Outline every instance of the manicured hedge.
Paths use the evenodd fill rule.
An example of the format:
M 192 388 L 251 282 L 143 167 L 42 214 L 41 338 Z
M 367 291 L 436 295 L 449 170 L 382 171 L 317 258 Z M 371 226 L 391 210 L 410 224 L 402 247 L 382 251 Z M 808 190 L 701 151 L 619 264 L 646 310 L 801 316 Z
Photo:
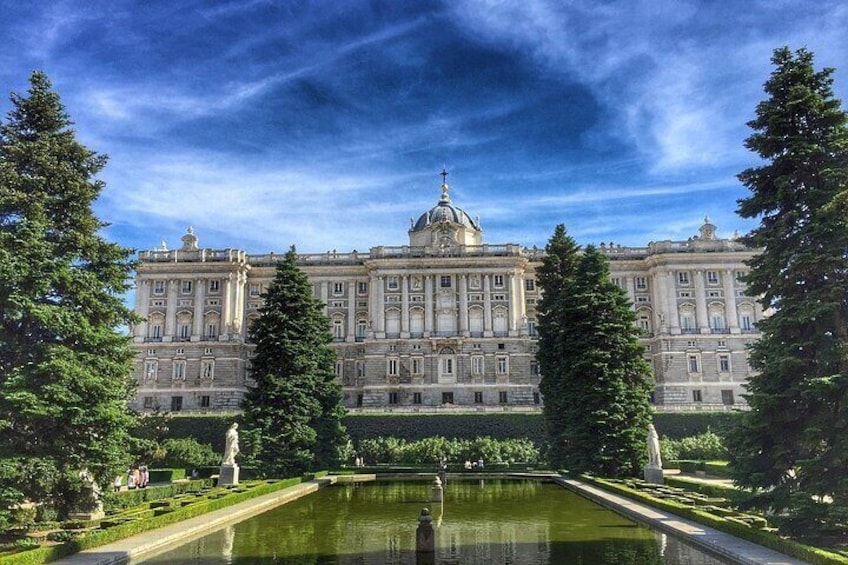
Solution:
M 455 414 L 418 414 L 414 413 L 358 414 L 348 414 L 344 423 L 355 446 L 360 440 L 381 437 L 393 437 L 413 441 L 435 436 L 460 439 L 471 439 L 488 436 L 497 439 L 526 438 L 541 446 L 545 441 L 544 419 L 540 412 L 528 413 L 499 412 L 495 413 L 470 413 Z M 697 435 L 705 432 L 709 429 L 721 435 L 739 416 L 739 412 L 675 412 L 671 413 L 658 413 L 653 416 L 654 423 L 660 435 L 676 439 Z M 218 452 L 223 452 L 225 432 L 233 422 L 242 423 L 241 415 L 205 415 L 201 416 L 176 414 L 169 421 L 169 437 L 176 438 L 192 437 L 202 443 L 208 443 Z
M 764 546 L 796 558 L 818 565 L 848 565 L 848 557 L 783 538 L 771 532 L 753 528 L 739 521 L 722 518 L 699 509 L 672 501 L 660 499 L 620 484 L 584 475 L 579 479 L 617 494 L 672 513 L 713 528 Z
M 243 491 L 234 491 L 224 497 L 175 509 L 150 518 L 130 521 L 115 525 L 107 529 L 88 532 L 85 536 L 63 544 L 39 548 L 7 556 L 0 557 L 0 565 L 41 565 L 66 556 L 132 536 L 136 534 L 155 529 L 240 503 L 240 502 L 302 483 L 303 478 L 292 478 L 278 481 L 269 481 L 265 484 Z M 323 476 L 327 473 L 315 473 L 315 477 Z

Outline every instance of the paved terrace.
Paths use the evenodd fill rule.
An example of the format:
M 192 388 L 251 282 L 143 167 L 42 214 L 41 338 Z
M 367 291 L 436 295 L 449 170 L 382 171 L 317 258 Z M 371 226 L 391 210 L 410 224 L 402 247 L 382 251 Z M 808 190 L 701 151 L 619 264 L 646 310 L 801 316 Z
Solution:
M 110 565 L 127 563 L 138 560 L 205 535 L 215 530 L 246 519 L 316 491 L 321 487 L 336 483 L 376 480 L 376 475 L 361 475 L 332 476 L 303 483 L 226 508 L 83 552 L 54 562 L 61 565 Z M 668 513 L 602 490 L 577 480 L 563 478 L 558 475 L 524 474 L 505 475 L 500 473 L 496 478 L 544 478 L 549 479 L 597 503 L 656 529 L 680 538 L 697 547 L 742 565 L 809 565 L 804 561 L 794 559 L 772 550 Z M 467 478 L 468 474 L 456 475 Z

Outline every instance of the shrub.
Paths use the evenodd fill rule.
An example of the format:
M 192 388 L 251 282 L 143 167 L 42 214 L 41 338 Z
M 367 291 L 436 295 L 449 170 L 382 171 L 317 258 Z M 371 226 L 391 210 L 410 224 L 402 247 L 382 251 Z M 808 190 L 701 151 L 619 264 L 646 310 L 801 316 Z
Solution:
M 539 461 L 539 450 L 532 441 L 525 439 L 496 440 L 489 437 L 479 437 L 472 440 L 452 439 L 437 436 L 411 442 L 391 437 L 384 437 L 365 440 L 361 442 L 358 454 L 364 458 L 367 464 L 396 464 L 435 465 L 443 458 L 456 465 L 466 460 L 475 461 L 482 458 L 488 464 L 506 464 L 520 462 L 535 464 Z
M 164 452 L 164 457 L 156 463 L 164 467 L 178 467 L 182 468 L 189 467 L 198 467 L 212 465 L 220 462 L 220 455 L 216 454 L 210 445 L 201 443 L 194 439 L 190 438 L 181 438 L 179 439 L 168 439 L 162 445 Z
M 723 460 L 728 458 L 728 452 L 722 437 L 708 429 L 705 433 L 676 440 L 666 437 L 660 442 L 661 448 L 661 454 L 664 460 L 674 460 L 678 459 L 689 460 Z

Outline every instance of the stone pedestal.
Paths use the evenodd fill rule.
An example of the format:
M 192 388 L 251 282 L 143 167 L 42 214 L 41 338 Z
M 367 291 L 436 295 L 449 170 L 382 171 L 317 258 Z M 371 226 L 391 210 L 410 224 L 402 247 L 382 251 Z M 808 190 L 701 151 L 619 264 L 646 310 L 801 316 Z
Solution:
M 223 464 L 220 468 L 219 473 L 218 486 L 234 486 L 239 484 L 239 466 L 236 464 Z
M 442 483 L 439 477 L 436 477 L 433 484 L 432 489 L 432 493 L 431 500 L 435 502 L 442 503 L 444 499 L 444 493 Z
M 416 564 L 419 565 L 434 563 L 435 551 L 435 534 L 431 515 L 429 509 L 423 508 L 418 518 L 419 522 L 416 532 Z
M 656 466 L 652 465 L 645 466 L 644 474 L 644 478 L 646 482 L 654 484 L 664 484 L 663 471 L 661 467 Z

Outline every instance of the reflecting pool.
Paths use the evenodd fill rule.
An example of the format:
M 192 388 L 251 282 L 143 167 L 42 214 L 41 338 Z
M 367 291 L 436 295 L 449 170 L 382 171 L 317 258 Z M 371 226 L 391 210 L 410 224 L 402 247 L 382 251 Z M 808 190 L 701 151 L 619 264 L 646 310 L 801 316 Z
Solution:
M 370 565 L 445 564 L 480 565 L 496 563 L 523 565 L 544 564 L 616 565 L 639 564 L 707 565 L 726 563 L 677 540 L 649 529 L 589 501 L 557 485 L 537 481 L 451 480 L 445 489 L 445 504 L 430 502 L 431 483 L 423 482 L 372 482 L 332 486 L 144 561 L 149 564 L 353 564 Z M 415 554 L 417 518 L 422 507 L 431 508 L 436 534 L 436 559 L 428 561 Z

